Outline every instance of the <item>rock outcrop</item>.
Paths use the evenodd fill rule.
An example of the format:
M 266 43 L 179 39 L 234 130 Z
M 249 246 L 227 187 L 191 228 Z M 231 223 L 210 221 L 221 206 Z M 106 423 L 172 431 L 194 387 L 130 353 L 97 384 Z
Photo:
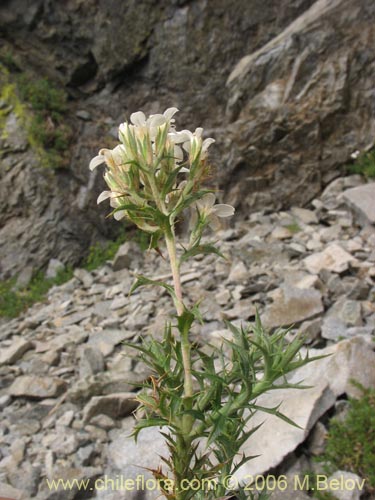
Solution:
M 13 55 L 20 68 L 31 72 L 34 77 L 46 76 L 70 92 L 70 120 L 75 122 L 75 139 L 71 148 L 69 169 L 50 178 L 48 174 L 39 172 L 29 147 L 22 151 L 17 144 L 1 148 L 1 212 L 6 214 L 1 220 L 0 276 L 13 274 L 27 264 L 46 269 L 49 258 L 58 258 L 64 262 L 76 263 L 90 243 L 108 234 L 108 224 L 103 225 L 104 213 L 95 208 L 95 197 L 102 189 L 103 182 L 99 171 L 89 174 L 86 164 L 100 147 L 112 147 L 116 126 L 137 109 L 153 113 L 173 105 L 181 109 L 180 127 L 204 126 L 217 141 L 217 150 L 212 159 L 226 200 L 241 208 L 244 215 L 263 207 L 278 208 L 306 204 L 334 177 L 353 151 L 369 147 L 374 141 L 374 92 L 375 58 L 373 50 L 375 8 L 372 0 L 280 0 L 259 4 L 258 0 L 220 0 L 213 3 L 196 0 L 171 2 L 148 0 L 126 2 L 97 0 L 64 2 L 9 0 L 0 4 L 0 36 L 5 53 Z
M 284 31 L 257 50 L 241 59 L 234 68 L 227 81 L 229 96 L 227 103 L 227 117 L 232 122 L 227 146 L 234 145 L 227 180 L 232 183 L 233 200 L 242 201 L 244 208 L 262 205 L 285 206 L 291 203 L 304 204 L 319 193 L 323 185 L 337 174 L 337 169 L 344 164 L 355 149 L 365 149 L 374 144 L 375 132 L 374 109 L 369 103 L 374 102 L 374 89 L 371 82 L 375 71 L 375 56 L 370 46 L 375 33 L 375 7 L 373 2 L 365 0 L 317 0 L 310 8 L 288 26 Z

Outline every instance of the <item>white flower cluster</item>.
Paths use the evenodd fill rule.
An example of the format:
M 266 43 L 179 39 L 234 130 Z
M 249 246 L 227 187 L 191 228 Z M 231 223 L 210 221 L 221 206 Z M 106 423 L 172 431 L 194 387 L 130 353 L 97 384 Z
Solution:
M 151 115 L 147 118 L 142 111 L 131 114 L 130 123 L 126 122 L 119 125 L 119 136 L 120 144 L 113 149 L 102 149 L 91 161 L 89 167 L 92 170 L 103 163 L 107 166 L 104 178 L 110 189 L 102 192 L 98 198 L 98 203 L 110 198 L 114 218 L 118 220 L 127 217 L 132 220 L 142 229 L 154 233 L 158 228 L 158 224 L 151 221 L 150 210 L 146 217 L 142 217 L 142 211 L 154 206 L 165 215 L 169 215 L 183 205 L 183 201 L 189 197 L 205 175 L 207 168 L 206 161 L 208 148 L 215 141 L 211 138 L 202 139 L 203 129 L 198 127 L 194 133 L 188 130 L 176 131 L 174 116 L 178 109 L 174 107 L 167 109 L 164 113 Z M 228 205 L 214 205 L 215 197 L 213 193 L 204 192 L 190 204 L 208 223 L 219 217 L 226 217 L 234 214 L 234 209 Z M 185 174 L 182 179 L 179 174 Z

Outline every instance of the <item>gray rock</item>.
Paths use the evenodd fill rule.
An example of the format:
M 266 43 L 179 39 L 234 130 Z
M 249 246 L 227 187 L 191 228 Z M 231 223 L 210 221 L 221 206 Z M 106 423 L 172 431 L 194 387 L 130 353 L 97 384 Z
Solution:
M 18 488 L 16 488 L 10 485 L 3 482 L 0 482 L 0 491 L 4 498 L 4 500 L 26 500 L 28 497 L 28 492 L 25 492 Z
M 59 272 L 60 272 L 65 269 L 65 266 L 60 260 L 53 258 L 49 261 L 45 276 L 48 279 L 55 279 Z
M 229 302 L 231 298 L 231 294 L 229 290 L 225 288 L 226 289 L 221 290 L 215 294 L 215 298 L 216 302 L 220 305 L 225 305 Z
M 248 270 L 245 265 L 241 260 L 233 265 L 231 269 L 228 278 L 228 282 L 230 283 L 244 282 L 249 276 Z
M 16 290 L 20 290 L 26 288 L 30 283 L 32 279 L 34 273 L 34 269 L 33 266 L 29 265 L 29 266 L 24 267 L 20 272 L 17 278 L 16 285 L 15 283 L 15 288 Z
M 318 224 L 318 219 L 316 214 L 314 211 L 304 208 L 296 207 L 292 207 L 290 212 L 302 222 L 307 225 L 312 224 Z
M 77 118 L 78 118 L 84 121 L 90 121 L 91 119 L 91 114 L 86 110 L 77 110 L 76 114 Z
M 21 152 L 25 151 L 28 147 L 28 142 L 26 130 L 22 127 L 20 118 L 16 112 L 11 112 L 7 116 L 3 132 L 3 137 L 6 137 L 7 145 L 9 148 L 15 152 Z
M 33 348 L 33 344 L 31 341 L 25 340 L 20 337 L 14 337 L 12 340 L 12 345 L 6 349 L 2 349 L 0 356 L 0 366 L 4 364 L 12 364 L 19 360 L 23 355 L 24 353 Z
M 196 9 L 189 3 L 178 1 L 165 8 L 160 2 L 150 11 L 149 2 L 119 7 L 119 13 L 106 4 L 99 13 L 95 30 L 89 23 L 93 8 L 90 3 L 74 11 L 68 24 L 65 9 L 59 5 L 54 12 L 53 28 L 55 35 L 51 35 L 51 19 L 38 2 L 26 8 L 15 8 L 7 3 L 1 7 L 1 30 L 20 39 L 19 51 L 32 50 L 32 59 L 56 69 L 56 78 L 90 95 L 90 111 L 93 116 L 112 116 L 112 120 L 103 119 L 103 124 L 111 131 L 114 121 L 124 120 L 118 107 L 108 103 L 107 90 L 114 93 L 116 102 L 129 102 L 129 111 L 133 102 L 147 102 L 145 112 L 156 112 L 162 104 L 155 88 L 147 84 L 157 75 L 160 86 L 166 89 L 165 102 L 173 101 L 175 95 L 181 95 L 181 109 L 185 110 L 184 122 L 207 119 L 222 137 L 222 150 L 216 153 L 221 186 L 238 198 L 244 207 L 307 203 L 337 171 L 337 167 L 347 161 L 354 149 L 369 144 L 373 137 L 373 114 L 368 105 L 372 98 L 372 54 L 367 55 L 368 72 L 363 72 L 363 61 L 355 56 L 362 51 L 362 38 L 353 27 L 361 25 L 364 38 L 371 39 L 373 32 L 373 13 L 367 1 L 358 7 L 350 2 L 268 2 L 257 16 L 252 15 L 257 6 L 255 1 L 229 0 L 228 11 L 234 13 L 229 19 L 208 2 Z M 36 242 L 44 241 L 35 248 L 35 263 L 43 259 L 47 263 L 52 254 L 64 255 L 64 262 L 80 258 L 89 244 L 97 239 L 99 229 L 103 231 L 103 217 L 87 217 L 87 210 L 76 211 L 75 197 L 82 184 L 89 184 L 87 204 L 97 190 L 93 178 L 102 183 L 100 171 L 92 173 L 89 183 L 85 171 L 89 145 L 98 143 L 101 133 L 94 123 L 81 123 L 75 153 L 71 155 L 72 169 L 76 174 L 68 183 L 69 189 L 61 189 L 61 178 L 33 172 L 33 163 L 38 161 L 29 149 L 22 158 L 32 165 L 9 179 L 2 179 L 5 194 L 23 181 L 27 203 L 21 204 L 23 192 L 16 196 L 16 217 L 6 216 L 7 227 L 16 225 L 23 241 L 9 237 L 11 229 L 1 239 L 6 242 L 7 268 L 11 267 L 9 249 L 20 247 L 16 255 L 18 263 L 24 262 Z M 20 143 L 13 138 L 23 135 L 22 144 L 27 148 L 27 134 L 19 126 L 9 134 L 8 140 L 16 149 Z M 136 67 L 137 73 L 135 80 L 122 85 L 125 74 Z M 244 61 L 244 36 L 232 37 L 232 33 L 250 33 L 246 40 L 248 55 Z M 352 88 L 353 99 L 347 100 L 345 92 L 352 81 L 361 82 Z M 191 60 L 184 61 L 184 49 L 191 42 Z M 197 31 L 197 25 L 210 19 L 210 29 Z M 202 87 L 201 74 L 216 75 Z M 226 89 L 224 79 L 234 70 L 235 78 L 231 78 Z M 181 75 L 191 75 L 189 89 Z M 328 129 L 333 133 L 321 133 L 320 122 Z M 127 37 L 120 32 L 124 22 L 127 27 Z M 217 58 L 204 50 L 209 45 Z M 336 43 L 337 32 L 341 34 L 342 43 Z M 69 40 L 62 47 L 60 39 Z
M 125 242 L 119 249 L 117 252 L 113 262 L 113 271 L 119 271 L 119 270 L 137 267 L 140 263 L 142 259 L 142 253 L 139 247 L 136 243 L 132 242 Z
M 327 481 L 328 485 L 327 491 L 329 491 L 333 496 L 339 500 L 359 500 L 364 489 L 365 480 L 356 474 L 346 471 L 337 471 L 329 477 Z
M 93 397 L 84 409 L 83 416 L 84 422 L 88 422 L 93 417 L 102 414 L 115 419 L 129 415 L 139 404 L 135 401 L 134 393 L 117 393 L 115 394 L 110 394 L 105 396 Z
M 49 353 L 48 359 L 54 360 L 56 353 L 66 348 L 70 345 L 76 345 L 80 344 L 85 341 L 88 336 L 88 332 L 86 332 L 81 329 L 77 330 L 78 326 L 69 328 L 69 333 L 61 333 L 66 331 L 65 330 L 59 331 L 60 330 L 55 331 L 55 335 L 49 340 L 42 342 L 36 342 L 36 353 Z M 54 364 L 51 360 L 52 366 Z
M 330 272 L 324 269 L 318 274 L 326 284 L 330 293 L 331 293 L 331 298 L 334 299 L 346 293 L 347 289 L 344 282 L 339 275 Z
M 11 401 L 11 397 L 10 396 L 5 394 L 0 396 L 0 411 L 1 411 L 8 406 Z
M 10 452 L 13 460 L 16 465 L 18 466 L 24 459 L 25 454 L 26 442 L 25 438 L 16 438 L 11 444 L 10 448 Z
M 87 446 L 81 447 L 76 451 L 74 461 L 75 465 L 78 467 L 90 465 L 94 456 L 95 456 L 95 448 L 93 444 L 88 444 Z
M 298 257 L 306 253 L 306 247 L 301 244 L 292 242 L 292 243 L 289 244 L 287 248 L 287 251 L 290 257 Z
M 346 335 L 347 338 L 355 337 L 356 336 L 370 336 L 374 335 L 375 327 L 375 326 L 372 326 L 368 325 L 370 326 L 365 326 L 353 327 L 347 328 Z
M 71 424 L 74 418 L 74 410 L 67 410 L 62 416 L 56 420 L 56 426 L 60 426 L 69 427 Z
M 67 394 L 68 399 L 73 402 L 82 402 L 86 401 L 94 396 L 105 395 L 116 393 L 130 392 L 134 387 L 135 383 L 131 383 L 137 381 L 137 376 L 131 373 L 125 378 L 123 372 L 116 373 L 116 372 L 107 371 L 79 380 L 70 387 Z
M 253 304 L 251 299 L 243 299 L 236 302 L 235 306 L 231 309 L 222 311 L 222 316 L 229 320 L 240 318 L 240 319 L 245 320 L 255 316 L 256 310 L 255 305 Z
M 35 496 L 38 491 L 38 487 L 40 483 L 41 470 L 41 466 L 32 466 L 29 462 L 25 462 L 21 467 L 19 467 L 15 470 L 8 472 L 8 477 L 11 483 L 14 487 L 26 492 L 31 497 Z M 0 488 L 0 492 L 4 494 Z M 12 499 L 16 497 L 12 497 Z
M 366 16 L 365 9 L 361 12 L 352 4 L 343 0 L 319 0 L 309 5 L 305 12 L 280 33 L 254 51 L 240 59 L 227 80 L 229 95 L 227 113 L 232 122 L 237 154 L 243 154 L 238 163 L 244 171 L 240 177 L 242 184 L 231 188 L 232 197 L 243 207 L 259 206 L 267 200 L 270 205 L 283 205 L 286 198 L 301 205 L 312 199 L 321 189 L 320 181 L 312 175 L 319 170 L 322 179 L 332 180 L 338 173 L 334 164 L 334 158 L 339 161 L 340 154 L 348 158 L 356 148 L 337 137 L 319 137 L 318 129 L 313 125 L 318 116 L 324 116 L 329 123 L 328 109 L 334 104 L 336 114 L 345 109 L 344 128 L 353 133 L 353 128 L 350 124 L 350 117 L 357 113 L 353 107 L 344 105 L 344 87 L 350 77 L 345 65 L 355 47 L 348 45 L 345 54 L 330 42 L 339 24 L 344 39 L 352 32 L 354 20 L 357 16 Z M 264 184 L 264 178 L 259 174 L 267 169 L 267 182 L 279 181 L 279 190 L 275 187 L 271 195 Z M 284 163 L 272 166 L 268 160 L 282 147 L 281 158 L 285 158 Z M 363 145 L 373 144 L 373 126 L 370 125 L 371 132 L 363 143 L 359 134 L 354 134 Z M 320 157 L 312 144 L 323 143 L 324 154 Z M 325 71 L 336 64 L 337 71 L 334 76 Z M 229 183 L 234 170 L 230 170 L 224 179 Z M 310 166 L 305 170 L 301 165 L 306 165 L 306 155 Z M 324 61 L 319 59 L 322 49 L 325 54 Z M 293 137 L 295 145 L 286 144 Z M 294 156 L 286 160 L 287 151 Z M 307 63 L 313 59 L 316 63 L 311 66 Z M 295 156 L 297 149 L 301 155 L 300 159 Z M 250 166 L 255 164 L 258 168 L 253 171 Z M 288 113 L 288 119 L 283 119 L 284 113 Z M 301 110 L 301 98 L 305 102 Z M 366 28 L 373 32 L 368 23 Z M 250 132 L 245 140 L 246 130 Z M 300 85 L 302 74 L 304 83 Z M 254 109 L 259 116 L 254 117 Z M 288 178 L 289 186 L 284 185 Z M 295 41 L 303 39 L 302 44 Z
M 64 457 L 76 452 L 80 444 L 80 441 L 78 433 L 66 428 L 64 431 L 59 433 L 54 436 L 53 434 L 48 435 L 48 446 L 54 454 L 58 458 Z M 87 443 L 87 438 L 85 440 Z
M 78 494 L 82 494 L 82 487 L 79 491 L 79 486 L 82 481 L 88 481 L 88 491 L 94 491 L 90 489 L 94 487 L 94 481 L 102 475 L 102 469 L 99 467 L 73 467 L 70 465 L 58 465 L 53 468 L 52 474 L 49 479 L 60 478 L 64 481 L 70 481 L 72 486 L 72 487 L 68 489 L 60 484 L 57 490 L 50 489 L 46 481 L 43 481 L 39 490 L 38 499 L 45 500 L 74 500 Z
M 36 398 L 40 399 L 57 397 L 65 391 L 67 387 L 67 383 L 63 380 L 57 378 L 45 377 L 38 377 L 30 375 L 23 375 L 16 378 L 12 385 L 7 389 L 7 393 L 12 396 Z
M 64 317 L 59 317 L 53 320 L 53 322 L 54 326 L 59 327 L 66 327 L 72 325 L 78 324 L 84 320 L 89 318 L 92 316 L 93 312 L 92 308 L 87 308 L 87 309 L 69 314 L 62 316 Z
M 108 447 L 107 452 L 109 469 L 113 471 L 120 471 L 124 476 L 135 480 L 140 473 L 139 465 L 143 468 L 141 473 L 145 481 L 153 476 L 146 468 L 154 468 L 156 464 L 160 463 L 160 456 L 168 456 L 169 453 L 164 439 L 156 427 L 143 429 L 139 435 L 136 444 L 133 437 L 129 437 L 129 431 L 118 431 L 113 435 L 111 444 Z M 160 496 L 160 492 L 156 491 L 150 491 L 145 488 L 144 491 L 127 491 L 124 496 L 117 495 L 117 499 L 136 500 L 141 495 L 146 500 L 155 500 Z M 98 498 L 107 498 L 102 492 Z
M 94 281 L 94 278 L 90 272 L 84 269 L 78 268 L 74 270 L 74 277 L 75 277 L 82 283 L 84 287 L 89 288 L 93 285 Z
M 347 328 L 344 322 L 337 318 L 333 317 L 327 317 L 329 318 L 324 318 L 321 331 L 321 336 L 326 339 L 331 340 L 336 340 L 334 341 L 341 340 L 347 337 Z
M 348 292 L 348 297 L 349 299 L 360 300 L 366 300 L 369 294 L 371 288 L 371 284 L 370 283 L 363 280 L 356 280 L 352 286 L 349 293 Z
M 112 429 L 117 426 L 116 425 L 115 421 L 110 417 L 108 415 L 100 414 L 93 417 L 90 420 L 91 424 L 99 427 L 103 429 L 108 430 Z
M 320 229 L 319 233 L 321 241 L 325 243 L 337 240 L 338 239 L 341 232 L 341 227 L 337 224 L 335 225 L 331 225 L 331 226 Z
M 318 319 L 309 320 L 302 323 L 298 329 L 298 331 L 302 336 L 306 336 L 307 343 L 308 342 L 312 342 L 317 339 L 318 339 L 321 332 L 322 325 L 322 321 L 321 318 L 316 318 Z
M 129 297 L 119 296 L 115 298 L 114 298 L 110 305 L 110 310 L 115 310 L 120 309 L 124 307 L 129 304 Z
M 336 318 L 349 327 L 354 326 L 362 326 L 363 324 L 361 309 L 361 302 L 352 300 L 349 300 L 344 297 L 338 300 L 327 312 L 326 317 L 331 318 Z
M 309 451 L 312 455 L 321 455 L 324 451 L 328 432 L 326 428 L 322 422 L 318 421 L 314 427 L 309 437 L 308 447 Z
M 336 243 L 332 243 L 323 251 L 304 258 L 304 263 L 307 270 L 313 274 L 318 274 L 323 268 L 336 273 L 341 273 L 347 270 L 350 263 L 354 263 L 355 259 L 340 246 Z
M 99 320 L 99 318 L 103 318 L 108 320 L 109 317 L 110 319 L 112 315 L 111 310 L 111 301 L 107 300 L 102 300 L 104 301 L 98 301 L 94 303 L 93 308 L 93 315 L 97 317 Z
M 363 225 L 369 224 L 375 224 L 375 206 L 374 202 L 375 196 L 375 183 L 372 182 L 361 186 L 356 187 L 346 190 L 343 194 L 343 198 L 347 201 L 349 205 L 355 212 L 358 216 L 359 220 Z
M 79 374 L 80 378 L 91 376 L 104 370 L 105 366 L 103 354 L 97 349 L 90 346 L 83 346 L 80 354 L 79 369 Z
M 134 336 L 133 332 L 129 330 L 111 329 L 107 329 L 102 331 L 90 334 L 88 341 L 88 345 L 94 348 L 99 350 L 105 357 L 112 353 L 116 345 Z
M 84 430 L 90 434 L 90 439 L 95 442 L 102 443 L 106 443 L 108 440 L 107 432 L 102 428 L 98 427 L 94 425 L 85 425 Z
M 273 294 L 273 303 L 266 307 L 262 320 L 263 323 L 266 328 L 271 328 L 290 325 L 304 321 L 317 315 L 323 311 L 323 306 L 321 298 L 321 294 L 318 290 L 312 289 L 303 289 L 287 286 L 283 286 Z
M 289 229 L 287 227 L 279 226 L 272 231 L 271 235 L 271 238 L 279 240 L 289 239 L 293 236 L 293 232 Z

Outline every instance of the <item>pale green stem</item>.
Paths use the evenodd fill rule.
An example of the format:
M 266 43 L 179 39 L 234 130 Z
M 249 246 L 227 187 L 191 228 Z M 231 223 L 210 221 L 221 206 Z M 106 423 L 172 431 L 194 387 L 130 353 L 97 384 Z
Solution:
M 175 295 L 176 295 L 176 299 L 175 303 L 178 316 L 182 315 L 184 311 L 182 296 L 182 291 L 180 275 L 179 267 L 177 258 L 175 240 L 173 234 L 167 235 L 165 236 L 166 244 L 169 256 L 173 279 Z
M 175 238 L 173 225 L 165 234 L 165 239 L 170 261 L 176 298 L 175 303 L 177 314 L 180 317 L 184 311 L 180 274 L 179 263 L 177 258 Z M 191 398 L 193 394 L 193 387 L 191 369 L 191 362 L 190 343 L 188 337 L 188 332 L 184 335 L 182 335 L 181 342 L 182 354 L 184 369 L 184 392 L 185 398 Z M 149 177 L 150 184 L 154 197 L 156 203 L 158 207 L 162 212 L 166 213 L 166 207 L 158 192 L 155 180 L 151 174 Z M 191 429 L 191 424 L 187 425 L 186 433 L 189 433 Z
M 184 311 L 179 265 L 177 258 L 175 239 L 173 232 L 171 231 L 165 235 L 167 248 L 170 260 L 176 298 L 175 304 L 178 316 L 182 315 Z M 193 395 L 193 383 L 191 369 L 191 348 L 188 336 L 188 332 L 181 333 L 181 346 L 184 369 L 184 397 L 190 399 Z M 187 415 L 183 421 L 184 431 L 186 435 L 191 432 L 192 422 L 191 416 Z
M 148 178 L 152 192 L 155 202 L 158 208 L 161 212 L 165 214 L 167 213 L 165 205 L 164 200 L 162 200 L 155 181 L 154 174 L 152 173 L 151 172 L 149 176 L 148 174 Z

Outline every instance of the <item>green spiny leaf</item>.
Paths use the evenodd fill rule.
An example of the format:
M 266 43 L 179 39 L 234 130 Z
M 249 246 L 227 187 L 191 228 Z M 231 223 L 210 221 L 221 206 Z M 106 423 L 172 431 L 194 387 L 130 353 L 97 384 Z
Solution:
M 226 259 L 226 257 L 212 244 L 197 244 L 188 250 L 185 250 L 180 259 L 181 264 L 182 263 L 186 261 L 191 257 L 201 254 L 205 255 L 210 254 L 215 254 L 224 259 Z
M 153 280 L 141 275 L 137 275 L 137 278 L 130 290 L 129 295 L 131 295 L 138 287 L 149 285 L 160 286 L 166 289 L 173 299 L 174 300 L 176 300 L 176 296 L 173 287 L 162 281 Z

